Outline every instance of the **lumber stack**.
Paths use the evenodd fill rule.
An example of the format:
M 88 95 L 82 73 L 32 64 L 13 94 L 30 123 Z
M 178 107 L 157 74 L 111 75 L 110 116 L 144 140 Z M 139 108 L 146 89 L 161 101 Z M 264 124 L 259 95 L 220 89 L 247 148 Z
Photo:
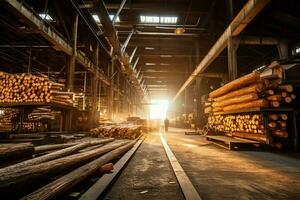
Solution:
M 35 109 L 28 115 L 28 119 L 31 121 L 39 121 L 45 119 L 47 119 L 54 120 L 56 116 L 60 115 L 62 113 L 59 111 L 55 111 L 49 108 L 40 107 Z
M 1 109 L 0 110 L 0 131 L 11 131 L 13 128 L 12 119 L 15 119 L 17 117 L 18 111 L 17 109 L 7 108 L 3 108 Z
M 63 92 L 64 85 L 51 81 L 46 77 L 41 75 L 41 76 L 30 74 L 8 74 L 0 71 L 0 103 L 13 103 L 36 102 L 45 102 L 50 103 L 50 102 L 68 106 L 73 106 L 74 103 L 73 100 L 74 93 L 70 92 Z
M 138 125 L 112 125 L 108 126 L 101 126 L 91 130 L 91 135 L 95 137 L 109 137 L 125 139 L 135 139 L 141 135 L 142 131 L 142 126 Z
M 283 83 L 283 70 L 279 64 L 275 62 L 270 64 L 265 70 L 261 72 L 255 71 L 231 82 L 209 93 L 209 97 L 204 104 L 204 112 L 210 114 L 208 118 L 208 127 L 212 130 L 218 132 L 224 132 L 228 135 L 236 137 L 243 138 L 265 142 L 276 148 L 281 149 L 291 136 L 289 133 L 289 127 L 291 123 L 288 121 L 289 115 L 288 111 L 284 112 L 276 108 L 288 107 L 296 99 L 296 95 L 293 93 L 294 89 L 293 85 Z M 261 111 L 263 107 L 275 108 L 270 110 L 263 116 Z M 268 115 L 267 119 L 263 118 Z
M 204 112 L 208 114 L 209 113 L 217 114 L 221 112 L 226 112 L 244 110 L 255 108 L 268 107 L 278 107 L 289 104 L 296 99 L 296 95 L 293 92 L 293 86 L 290 84 L 283 84 L 281 79 L 282 75 L 280 74 L 281 70 L 273 70 L 275 74 L 267 76 L 263 74 L 265 73 L 253 72 L 231 82 L 221 87 L 214 91 L 209 94 L 209 98 L 205 104 Z M 280 68 L 278 65 L 275 69 Z
M 99 159 L 101 160 L 115 151 L 113 150 L 121 148 L 123 150 L 116 155 L 120 156 L 131 148 L 136 141 L 119 141 L 111 142 L 115 139 L 109 138 L 107 139 L 95 140 L 95 139 L 88 141 L 83 141 L 76 144 L 38 157 L 32 158 L 18 162 L 15 162 L 0 169 L 0 192 L 1 190 L 0 198 L 9 192 L 11 199 L 18 199 L 28 194 L 38 187 L 41 187 L 48 182 L 49 183 L 53 177 L 57 177 L 69 173 L 70 171 L 79 169 L 87 163 Z M 5 157 L 12 155 L 20 155 L 20 151 L 27 153 L 28 149 L 32 155 L 35 149 L 33 145 L 29 143 L 23 143 L 22 146 L 14 144 L 9 146 L 6 145 L 1 148 L 1 156 Z M 112 159 L 118 158 L 114 156 L 106 162 L 97 165 L 90 174 L 98 169 Z M 52 189 L 53 194 L 56 193 Z M 80 180 L 83 180 L 82 175 Z

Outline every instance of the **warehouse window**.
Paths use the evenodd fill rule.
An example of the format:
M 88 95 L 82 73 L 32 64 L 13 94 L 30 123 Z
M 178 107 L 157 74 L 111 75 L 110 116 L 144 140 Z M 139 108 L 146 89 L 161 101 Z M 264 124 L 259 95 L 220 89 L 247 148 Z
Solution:
M 177 23 L 177 19 L 178 19 L 177 17 L 173 17 L 169 16 L 168 17 L 162 16 L 146 16 L 142 15 L 141 17 L 140 15 L 140 21 L 143 23 L 156 23 L 169 24 L 173 24 Z
M 169 104 L 168 100 L 153 100 L 151 101 L 150 110 L 150 119 L 160 119 L 162 120 L 166 118 L 166 116 Z
M 92 15 L 96 23 L 100 23 L 100 19 L 98 15 L 94 14 L 95 15 Z M 109 15 L 110 19 L 112 20 L 114 16 L 115 15 Z M 120 22 L 120 18 L 118 17 L 117 16 L 116 22 Z
M 41 13 L 39 15 L 43 20 L 48 21 L 53 21 L 53 19 L 49 14 Z

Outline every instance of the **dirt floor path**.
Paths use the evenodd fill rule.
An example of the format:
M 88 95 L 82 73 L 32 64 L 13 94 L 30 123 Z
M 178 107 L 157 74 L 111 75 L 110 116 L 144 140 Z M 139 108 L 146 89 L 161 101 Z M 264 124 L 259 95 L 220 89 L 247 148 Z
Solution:
M 160 140 L 159 133 L 155 132 L 156 133 L 149 133 L 147 137 L 128 164 L 112 187 L 108 192 L 104 199 L 109 200 L 148 200 L 182 200 L 184 199 L 177 181 Z
M 185 135 L 183 129 L 178 129 L 172 128 L 164 135 L 171 149 L 177 158 L 179 162 L 187 174 L 203 200 L 231 199 L 255 199 L 259 200 L 266 199 L 300 199 L 300 160 L 299 155 L 293 157 L 276 153 L 252 151 L 230 151 L 214 145 L 210 142 L 206 141 L 205 137 L 197 135 Z

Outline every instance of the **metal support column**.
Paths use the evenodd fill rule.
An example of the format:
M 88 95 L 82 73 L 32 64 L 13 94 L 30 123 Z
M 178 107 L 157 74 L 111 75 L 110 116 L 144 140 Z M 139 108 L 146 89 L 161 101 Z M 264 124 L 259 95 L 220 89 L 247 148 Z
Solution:
M 109 99 L 109 105 L 108 103 L 109 107 L 108 109 L 109 111 L 109 117 L 112 121 L 114 114 L 114 70 L 115 61 L 114 57 L 111 61 L 110 66 L 110 75 L 109 73 L 110 77 L 110 82 Z
M 77 41 L 78 23 L 78 15 L 76 14 L 73 21 L 72 31 L 72 35 L 71 44 L 73 49 L 72 54 L 73 55 L 68 56 L 67 67 L 67 90 L 70 91 L 74 91 L 74 78 L 76 61 Z M 72 115 L 73 111 L 72 110 L 68 110 L 70 111 L 65 112 L 65 131 L 69 131 L 71 130 L 72 122 Z
M 236 52 L 237 48 L 237 45 L 234 38 L 231 36 L 229 36 L 228 39 L 228 43 L 227 47 L 228 53 L 228 71 L 229 81 L 232 81 L 236 79 L 237 77 L 237 56 Z

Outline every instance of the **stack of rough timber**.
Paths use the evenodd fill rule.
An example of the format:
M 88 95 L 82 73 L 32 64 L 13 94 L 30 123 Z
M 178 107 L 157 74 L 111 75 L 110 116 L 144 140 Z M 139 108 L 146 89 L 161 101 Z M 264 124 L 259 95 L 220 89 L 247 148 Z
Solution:
M 73 100 L 74 93 L 70 92 L 63 92 L 64 85 L 50 81 L 48 77 L 40 75 L 24 74 L 8 74 L 0 71 L 0 103 L 14 103 L 37 102 L 45 102 L 50 103 L 50 102 L 68 106 L 73 106 L 74 103 Z
M 7 108 L 2 108 L 0 111 L 0 131 L 11 131 L 13 127 L 12 120 L 14 118 L 16 118 L 18 111 L 17 109 Z
M 104 165 L 118 158 L 132 148 L 138 139 L 131 141 L 116 141 L 112 142 L 113 138 L 95 139 L 68 144 L 61 144 L 47 145 L 39 147 L 34 147 L 31 143 L 11 144 L 0 144 L 0 159 L 9 158 L 11 159 L 22 158 L 22 160 L 14 160 L 14 162 L 7 163 L 5 167 L 0 168 L 0 199 L 34 199 L 38 200 L 55 199 L 62 196 L 72 188 L 89 177 Z M 34 157 L 34 154 L 42 152 L 47 153 L 44 151 L 51 151 L 44 155 Z
M 221 131 L 233 136 L 261 141 L 266 141 L 266 129 L 270 130 L 270 145 L 280 149 L 283 147 L 281 142 L 289 137 L 287 129 L 288 124 L 288 114 L 283 112 L 269 113 L 268 124 L 263 123 L 264 120 L 262 115 L 258 111 L 263 107 L 270 107 L 275 109 L 281 107 L 286 107 L 297 97 L 293 92 L 293 86 L 290 84 L 282 84 L 283 71 L 280 65 L 275 62 L 268 66 L 266 70 L 260 73 L 256 71 L 246 75 L 229 83 L 210 93 L 208 101 L 205 104 L 205 113 L 210 114 L 208 121 L 209 128 L 215 131 Z
M 91 135 L 95 137 L 111 137 L 125 139 L 134 139 L 140 136 L 142 132 L 142 126 L 138 125 L 113 125 L 109 126 L 101 126 L 91 130 Z
M 253 72 L 231 82 L 210 93 L 208 101 L 205 104 L 205 113 L 209 113 L 218 114 L 222 112 L 231 111 L 240 111 L 249 109 L 253 108 L 268 107 L 279 107 L 282 105 L 291 103 L 295 98 L 296 100 L 296 95 L 292 93 L 293 91 L 293 86 L 290 84 L 281 84 L 282 70 L 276 68 L 272 69 L 275 74 L 265 76 L 264 73 Z

